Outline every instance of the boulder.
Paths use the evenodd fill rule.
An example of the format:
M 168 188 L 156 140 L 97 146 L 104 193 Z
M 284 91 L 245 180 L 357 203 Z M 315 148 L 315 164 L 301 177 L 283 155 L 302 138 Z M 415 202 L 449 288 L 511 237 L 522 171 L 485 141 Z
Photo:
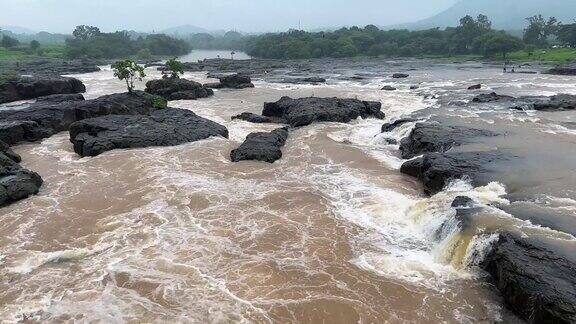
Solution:
M 384 86 L 381 90 L 388 91 L 394 91 L 398 89 L 394 87 L 389 85 Z
M 36 173 L 23 168 L 16 161 L 13 156 L 10 157 L 0 152 L 0 207 L 17 201 L 38 193 L 43 182 L 41 177 Z M 19 156 L 17 160 L 19 161 Z
M 80 80 L 73 78 L 65 78 L 61 77 L 57 78 L 51 78 L 24 77 L 6 81 L 0 85 L 0 103 L 4 103 L 14 101 L 30 99 L 56 94 L 71 94 L 85 92 L 86 90 L 84 85 Z
M 413 85 L 408 89 L 412 90 L 416 90 L 419 89 L 419 86 L 417 85 Z
M 474 186 L 480 186 L 488 184 L 492 180 L 490 167 L 492 163 L 509 159 L 509 157 L 497 152 L 459 152 L 455 153 L 434 153 L 426 154 L 422 157 L 405 162 L 400 169 L 402 173 L 418 178 L 424 184 L 424 190 L 427 194 L 432 195 L 437 193 L 444 189 L 451 181 L 465 178 L 469 179 Z
M 576 264 L 574 260 L 560 254 L 534 239 L 524 238 L 508 233 L 502 233 L 480 265 L 485 270 L 491 275 L 507 306 L 518 315 L 529 323 L 576 323 Z
M 21 157 L 12 150 L 9 146 L 9 145 L 2 141 L 0 141 L 0 154 L 4 154 L 3 155 L 11 160 L 16 163 L 20 163 L 21 161 Z
M 224 88 L 235 89 L 254 88 L 254 85 L 251 80 L 249 76 L 237 74 L 222 76 L 219 79 L 220 83 L 210 83 L 204 85 L 208 88 L 220 89 Z
M 401 73 L 394 73 L 392 76 L 392 78 L 396 79 L 407 78 L 409 77 L 409 74 Z
M 282 97 L 279 101 L 271 103 L 264 103 L 263 116 L 279 118 L 284 120 L 293 127 L 305 126 L 317 122 L 338 122 L 347 123 L 359 117 L 366 118 L 372 117 L 382 119 L 386 116 L 381 111 L 381 103 L 377 102 L 361 101 L 357 99 L 324 98 L 310 97 L 297 99 L 293 99 L 288 97 Z
M 231 160 L 234 162 L 249 160 L 253 160 L 271 163 L 273 163 L 282 157 L 282 153 L 281 149 L 285 144 L 288 137 L 288 128 L 280 128 L 268 133 L 253 133 L 249 134 L 243 144 L 239 147 L 231 152 Z
M 537 99 L 531 100 L 521 106 L 524 109 L 532 109 L 540 111 L 553 111 L 572 110 L 576 109 L 576 95 L 562 94 L 557 95 L 553 96 L 541 100 Z M 519 99 L 522 100 L 522 98 Z
M 61 131 L 67 130 L 72 123 L 84 119 L 113 114 L 122 115 L 136 115 L 149 114 L 153 109 L 154 96 L 140 91 L 136 92 L 115 94 L 84 101 L 74 97 L 71 101 L 52 102 L 53 98 L 47 101 L 39 101 L 26 108 L 13 110 L 0 110 L 0 139 L 10 145 L 25 141 L 36 141 L 50 136 Z
M 469 208 L 474 206 L 474 201 L 472 198 L 465 196 L 457 196 L 453 201 L 451 205 L 452 208 Z
M 205 98 L 213 95 L 214 94 L 213 90 L 205 87 L 201 84 L 197 82 L 185 79 L 168 77 L 161 79 L 148 81 L 146 84 L 146 92 L 155 95 L 163 96 L 167 100 L 194 100 L 200 98 Z
M 458 126 L 445 126 L 438 123 L 417 123 L 410 135 L 401 141 L 400 147 L 402 158 L 409 159 L 420 155 L 424 153 L 439 152 L 445 152 L 451 149 L 452 147 L 470 143 L 474 138 L 482 136 L 494 136 L 499 135 L 491 131 Z
M 81 156 L 95 156 L 114 149 L 139 148 L 158 146 L 172 146 L 201 140 L 215 136 L 228 137 L 228 130 L 224 126 L 198 116 L 190 110 L 170 108 L 152 111 L 149 115 L 112 115 L 87 119 L 75 123 L 70 126 L 70 138 L 74 146 L 74 151 Z
M 386 132 L 390 132 L 397 128 L 398 127 L 404 124 L 417 121 L 416 119 L 410 118 L 404 118 L 396 120 L 393 122 L 384 124 L 382 127 L 382 133 Z
M 478 84 L 470 86 L 469 85 L 468 90 L 479 90 L 483 87 L 482 86 L 481 84 Z

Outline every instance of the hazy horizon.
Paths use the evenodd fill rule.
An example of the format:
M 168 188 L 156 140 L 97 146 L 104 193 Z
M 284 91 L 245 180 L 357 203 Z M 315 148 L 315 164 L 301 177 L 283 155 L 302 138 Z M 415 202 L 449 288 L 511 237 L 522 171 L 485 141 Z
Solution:
M 265 0 L 220 0 L 202 1 L 168 0 L 161 2 L 149 0 L 143 0 L 119 3 L 114 0 L 101 0 L 96 3 L 76 0 L 0 0 L 0 26 L 13 26 L 22 27 L 36 31 L 44 31 L 60 33 L 71 33 L 75 26 L 82 24 L 98 26 L 104 31 L 131 30 L 146 32 L 156 31 L 182 25 L 192 25 L 211 30 L 237 30 L 247 32 L 271 32 L 285 30 L 292 28 L 313 29 L 357 25 L 361 26 L 371 24 L 383 26 L 411 22 L 426 18 L 442 11 L 454 4 L 457 0 L 414 0 L 410 2 L 401 2 L 389 0 L 362 0 L 361 5 L 342 0 L 319 0 L 312 2 L 305 0 L 277 1 L 273 2 Z

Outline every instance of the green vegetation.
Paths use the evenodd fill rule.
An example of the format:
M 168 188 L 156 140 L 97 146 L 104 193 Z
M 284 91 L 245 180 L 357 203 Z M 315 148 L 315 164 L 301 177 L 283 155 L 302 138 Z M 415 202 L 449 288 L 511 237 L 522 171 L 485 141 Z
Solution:
M 553 48 L 551 49 L 538 49 L 531 52 L 526 49 L 524 50 L 513 52 L 508 55 L 508 59 L 516 61 L 540 61 L 549 62 L 564 63 L 574 61 L 576 61 L 576 48 Z
M 170 77 L 173 78 L 179 78 L 181 74 L 182 76 L 184 73 L 184 67 L 183 63 L 182 63 L 175 58 L 171 58 L 166 62 L 166 66 L 170 72 Z M 168 75 L 164 73 L 163 78 L 169 77 L 168 76 Z
M 141 81 L 146 75 L 144 71 L 144 67 L 138 64 L 131 60 L 123 60 L 115 62 L 111 67 L 114 71 L 114 76 L 120 80 L 124 80 L 126 83 L 127 89 L 129 93 L 132 93 L 134 89 L 134 84 L 136 80 Z
M 76 28 L 73 33 L 73 38 L 67 40 L 65 55 L 68 58 L 90 58 L 101 59 L 124 58 L 136 56 L 153 56 L 184 55 L 190 51 L 190 47 L 186 42 L 161 34 L 154 34 L 143 37 L 141 36 L 136 39 L 132 39 L 129 33 L 125 31 L 119 31 L 112 33 L 102 33 L 97 27 L 81 25 Z
M 164 98 L 160 96 L 155 96 L 153 100 L 153 107 L 157 109 L 166 109 L 168 104 L 167 100 Z

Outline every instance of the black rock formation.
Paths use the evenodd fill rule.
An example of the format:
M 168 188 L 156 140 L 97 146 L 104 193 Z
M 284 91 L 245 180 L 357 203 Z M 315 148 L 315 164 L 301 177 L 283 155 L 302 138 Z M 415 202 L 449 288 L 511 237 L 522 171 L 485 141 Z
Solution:
M 112 115 L 87 119 L 75 123 L 70 126 L 70 136 L 75 152 L 82 156 L 95 156 L 108 151 L 121 148 L 141 148 L 155 146 L 171 146 L 200 140 L 215 136 L 228 137 L 228 130 L 224 126 L 198 116 L 190 110 L 169 108 L 154 111 L 148 115 Z
M 282 154 L 281 148 L 284 146 L 288 137 L 288 128 L 280 128 L 268 133 L 253 133 L 249 134 L 243 144 L 239 147 L 231 152 L 231 160 L 234 162 L 249 160 L 253 160 L 272 163 L 281 158 Z
M 306 98 L 294 99 L 287 97 L 283 97 L 277 102 L 264 104 L 263 116 L 279 118 L 294 127 L 305 126 L 317 122 L 338 122 L 347 123 L 359 117 L 366 118 L 372 117 L 381 119 L 385 117 L 383 112 L 381 112 L 381 102 L 376 102 L 362 101 L 355 99 L 325 98 L 308 97 Z
M 197 82 L 185 79 L 168 77 L 161 79 L 148 81 L 146 84 L 146 92 L 152 94 L 161 96 L 170 101 L 173 100 L 195 100 L 195 99 L 208 97 L 214 94 L 213 90 L 205 87 L 201 84 Z
M 39 97 L 57 94 L 68 94 L 81 93 L 87 91 L 84 85 L 80 80 L 73 78 L 65 78 L 61 77 L 53 78 L 41 78 L 24 77 L 6 81 L 0 84 L 0 103 L 4 103 L 14 101 L 37 98 Z
M 404 78 L 408 78 L 409 76 L 409 74 L 401 73 L 396 73 L 392 75 L 392 78 L 399 79 Z
M 424 153 L 437 152 L 445 152 L 456 146 L 469 143 L 476 137 L 483 136 L 496 136 L 497 134 L 490 131 L 465 127 L 451 126 L 443 126 L 438 123 L 418 123 L 412 131 L 409 136 L 405 138 L 401 141 L 400 148 L 402 154 L 402 158 L 409 159 L 420 155 Z
M 408 123 L 417 121 L 415 120 L 417 119 L 409 118 L 403 118 L 401 119 L 396 120 L 393 122 L 384 124 L 382 127 L 382 132 L 390 132 L 402 125 Z
M 480 265 L 485 270 L 491 275 L 505 302 L 509 308 L 529 323 L 576 323 L 576 262 L 548 249 L 547 247 L 533 239 L 521 238 L 508 233 L 503 233 L 493 245 L 492 249 Z
M 233 89 L 237 89 L 254 88 L 254 85 L 251 80 L 249 76 L 237 74 L 232 74 L 234 75 L 222 76 L 219 79 L 220 83 L 211 83 L 205 84 L 205 87 L 210 88 L 219 89 L 226 88 Z

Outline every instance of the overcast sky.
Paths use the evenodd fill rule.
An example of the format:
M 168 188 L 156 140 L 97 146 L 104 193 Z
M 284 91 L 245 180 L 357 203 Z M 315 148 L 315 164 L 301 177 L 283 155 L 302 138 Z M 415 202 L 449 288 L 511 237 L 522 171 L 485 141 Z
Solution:
M 409 22 L 428 17 L 445 9 L 457 0 L 410 0 L 406 1 L 392 0 L 135 0 L 131 1 L 123 0 L 0 0 L 0 26 L 17 26 L 26 27 L 34 30 L 69 33 L 76 25 L 83 24 L 99 26 L 104 31 L 111 31 L 121 29 L 144 31 L 158 30 L 188 24 L 210 29 L 239 30 L 249 32 L 277 31 L 300 27 L 306 29 L 350 25 L 364 25 L 368 24 L 387 25 Z

